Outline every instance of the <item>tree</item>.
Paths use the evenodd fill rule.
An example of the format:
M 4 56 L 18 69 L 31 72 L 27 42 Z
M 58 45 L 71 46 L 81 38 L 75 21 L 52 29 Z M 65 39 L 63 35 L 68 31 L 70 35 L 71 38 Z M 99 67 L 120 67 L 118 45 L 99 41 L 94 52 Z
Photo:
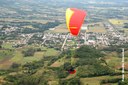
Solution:
M 120 85 L 128 85 L 128 79 L 124 79 L 126 80 L 123 82 L 121 81 L 117 84 Z
M 108 67 L 100 64 L 101 63 L 96 63 L 92 65 L 89 65 L 81 66 L 77 69 L 80 71 L 77 72 L 77 76 L 82 77 L 88 77 L 97 76 L 108 75 L 113 74 L 114 71 Z
M 0 48 L 2 48 L 3 41 L 0 41 Z
M 27 76 L 29 77 L 24 77 L 20 79 L 19 78 L 19 82 L 18 80 L 15 85 L 47 85 L 47 82 L 46 81 L 41 79 L 41 77 Z
M 78 78 L 72 78 L 74 79 L 68 80 L 67 85 L 80 85 L 80 79 Z
M 36 50 L 32 48 L 30 48 L 24 51 L 21 52 L 24 54 L 24 57 L 33 56 Z
M 61 80 L 59 81 L 59 85 L 80 85 L 80 79 L 78 78 L 74 78 L 66 80 Z
M 13 68 L 18 68 L 20 65 L 21 64 L 15 63 L 14 63 L 10 66 Z
M 85 59 L 90 58 L 99 58 L 104 56 L 101 52 L 93 47 L 89 46 L 84 46 L 80 47 L 79 49 L 77 49 L 75 53 L 76 53 L 75 56 L 79 58 L 87 58 Z
M 124 28 L 128 28 L 128 23 L 124 23 Z

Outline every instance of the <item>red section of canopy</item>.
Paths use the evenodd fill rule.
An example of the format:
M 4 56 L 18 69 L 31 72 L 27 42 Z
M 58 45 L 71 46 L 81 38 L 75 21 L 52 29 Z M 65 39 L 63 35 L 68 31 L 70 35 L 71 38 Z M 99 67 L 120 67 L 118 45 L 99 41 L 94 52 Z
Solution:
M 69 25 L 71 34 L 77 36 L 78 35 L 82 25 L 84 21 L 85 15 L 86 17 L 86 12 L 85 11 L 74 8 L 71 8 L 72 11 L 74 11 L 74 13 L 71 18 L 70 21 Z
M 72 70 L 74 71 L 69 71 L 70 74 L 75 74 L 76 72 L 76 70 Z

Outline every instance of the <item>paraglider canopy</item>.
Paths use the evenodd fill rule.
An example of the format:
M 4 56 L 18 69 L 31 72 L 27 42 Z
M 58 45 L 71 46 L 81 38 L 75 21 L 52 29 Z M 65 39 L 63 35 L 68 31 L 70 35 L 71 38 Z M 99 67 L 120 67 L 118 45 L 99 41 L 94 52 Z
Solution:
M 72 67 L 67 71 L 71 74 L 75 74 L 76 73 L 76 69 L 75 71 L 73 67 Z
M 77 36 L 79 34 L 83 21 L 84 23 L 84 19 L 86 16 L 86 12 L 82 10 L 80 10 L 76 8 L 68 8 L 66 11 L 66 22 L 68 29 L 72 35 Z

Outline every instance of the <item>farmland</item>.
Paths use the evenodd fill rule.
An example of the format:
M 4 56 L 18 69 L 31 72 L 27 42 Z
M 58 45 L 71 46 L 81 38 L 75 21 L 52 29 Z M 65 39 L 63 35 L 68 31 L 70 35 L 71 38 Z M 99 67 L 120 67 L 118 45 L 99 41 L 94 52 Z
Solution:
M 127 0 L 0 0 L 0 85 L 128 85 L 128 13 Z M 73 36 L 68 29 L 66 24 L 65 13 L 67 8 L 70 7 L 80 9 L 86 12 L 86 16 L 85 17 L 81 28 L 77 36 Z M 69 16 L 69 27 L 72 23 L 73 28 L 79 24 L 79 19 L 74 19 L 81 14 L 74 13 L 78 10 L 71 9 L 71 16 Z M 122 66 L 122 58 L 123 52 L 122 48 L 124 48 L 124 71 L 125 79 L 122 83 Z M 72 29 L 74 33 L 75 29 Z M 75 14 L 75 18 L 73 17 Z
M 109 23 L 110 22 L 114 25 L 125 25 L 123 24 L 128 22 L 128 20 L 124 20 L 116 19 L 109 19 Z
M 106 31 L 106 30 L 103 25 L 102 23 L 94 23 L 97 25 L 89 24 L 88 32 L 101 33 L 105 33 Z
M 86 78 L 82 78 L 80 79 L 81 83 L 81 85 L 88 85 L 86 84 L 91 85 L 100 85 L 100 82 L 103 80 L 112 79 L 121 78 L 121 76 L 100 76 L 100 77 Z M 118 83 L 108 83 L 111 85 L 118 85 Z M 103 84 L 101 85 L 105 85 L 107 84 Z
M 57 51 L 53 49 L 41 47 L 42 50 L 47 50 L 45 52 L 41 51 L 42 52 L 35 52 L 33 56 L 25 57 L 23 57 L 22 51 L 25 49 L 27 49 L 31 47 L 32 47 L 34 46 L 23 47 L 25 48 L 20 48 L 13 50 L 15 48 L 10 47 L 12 46 L 9 44 L 3 44 L 3 48 L 6 48 L 6 50 L 0 50 L 1 54 L 0 52 L 1 56 L 0 54 L 0 60 L 1 66 L 0 64 L 0 69 L 5 68 L 3 69 L 8 68 L 10 67 L 12 63 L 24 64 L 28 62 L 38 61 L 44 58 L 42 57 L 45 56 L 54 56 L 58 55 L 58 51 Z M 6 63 L 6 68 L 4 64 L 4 63 Z M 12 51 L 7 50 L 10 49 L 11 50 L 12 49 Z M 38 47 L 39 46 L 35 47 L 38 48 Z

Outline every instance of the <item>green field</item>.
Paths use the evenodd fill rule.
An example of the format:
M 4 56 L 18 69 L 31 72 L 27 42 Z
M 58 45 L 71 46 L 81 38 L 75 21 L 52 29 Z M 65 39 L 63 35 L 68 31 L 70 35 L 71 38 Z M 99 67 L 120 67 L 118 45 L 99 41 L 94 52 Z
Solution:
M 6 58 L 8 58 L 13 56 L 13 51 L 7 50 L 0 50 L 0 61 Z
M 121 67 L 121 58 L 117 55 L 120 55 L 116 52 L 110 52 L 104 56 L 104 58 L 107 63 L 106 65 L 104 62 L 100 63 L 100 65 L 97 64 L 98 62 L 94 64 L 96 67 L 92 65 L 89 64 L 92 63 L 92 62 L 88 60 L 86 61 L 83 59 L 86 57 L 81 58 L 80 56 L 78 57 L 70 57 L 67 53 L 56 59 L 52 61 L 51 62 L 52 57 L 56 57 L 60 52 L 57 51 L 51 48 L 44 47 L 36 45 L 32 45 L 28 46 L 25 46 L 21 48 L 17 48 L 12 52 L 14 53 L 12 58 L 9 58 L 0 65 L 0 68 L 8 67 L 12 65 L 13 62 L 21 64 L 21 65 L 15 72 L 11 72 L 11 75 L 17 75 L 21 74 L 24 75 L 24 72 L 29 75 L 31 74 L 28 74 L 34 71 L 35 73 L 30 76 L 31 77 L 35 76 L 35 78 L 40 78 L 43 80 L 48 81 L 46 82 L 50 85 L 59 85 L 61 81 L 62 82 L 67 82 L 67 84 L 71 85 L 72 79 L 74 79 L 79 78 L 80 84 L 81 85 L 118 85 L 117 82 L 118 84 L 117 80 L 120 80 L 121 78 L 121 74 L 117 74 L 121 72 L 121 70 L 119 70 Z M 41 50 L 36 52 L 35 53 L 33 56 L 29 56 L 25 57 L 23 56 L 22 51 L 31 48 L 41 48 Z M 71 63 L 71 65 L 79 65 L 73 69 L 77 70 L 76 71 L 76 73 L 70 75 L 63 65 L 65 64 L 68 68 L 69 63 Z M 108 68 L 104 68 L 107 67 L 109 67 L 110 68 L 112 72 L 117 73 L 110 77 L 111 74 L 107 75 L 108 74 L 95 75 L 95 73 L 96 72 L 99 74 L 103 72 L 103 73 L 107 71 Z M 126 56 L 125 58 L 125 69 L 128 69 L 127 67 L 128 65 L 128 59 Z M 41 59 L 45 57 L 43 56 L 47 57 L 48 55 L 48 59 L 43 61 L 43 63 Z M 91 78 L 91 76 L 86 76 L 86 74 L 89 75 L 87 74 L 91 75 L 91 73 L 94 73 L 94 74 Z M 127 73 L 128 71 L 125 71 L 125 78 L 127 78 Z M 88 62 L 89 61 L 91 63 L 87 64 L 84 64 L 84 62 Z M 126 55 L 128 54 L 128 51 L 126 51 L 125 54 Z M 83 51 L 85 52 L 85 56 L 88 52 Z M 106 67 L 101 66 L 103 67 L 100 66 L 101 64 L 105 66 Z M 115 82 L 116 79 L 116 82 L 117 83 L 112 83 L 113 81 Z M 34 61 L 38 61 L 40 62 L 32 62 Z M 31 62 L 32 63 L 27 63 L 27 62 Z M 31 69 L 26 69 L 26 68 L 30 68 Z M 91 53 L 93 53 L 94 52 L 89 52 Z M 80 62 L 81 64 L 77 63 Z M 88 57 L 87 55 L 86 59 Z M 78 60 L 82 59 L 81 60 L 81 61 Z M 38 60 L 41 60 L 41 63 L 40 61 Z M 23 77 L 22 77 L 23 79 L 25 78 Z M 27 65 L 26 67 L 24 66 Z M 100 83 L 102 82 L 103 84 Z M 73 55 L 72 53 L 71 55 Z M 99 66 L 99 68 L 97 67 Z M 62 78 L 61 76 L 62 74 Z M 63 76 L 64 74 L 64 78 Z M 96 54 L 96 51 L 95 52 Z M 82 61 L 83 60 L 85 61 Z M 28 64 L 25 64 L 26 63 Z M 104 69 L 106 70 L 103 70 Z M 10 76 L 10 73 L 9 74 Z M 103 82 L 104 81 L 106 82 Z
M 12 46 L 14 44 L 7 42 L 6 42 L 2 44 L 2 47 L 6 49 L 13 49 Z
M 120 72 L 122 71 L 118 69 L 122 68 L 122 61 L 121 63 L 122 59 L 123 58 L 119 58 L 117 53 L 116 52 L 112 52 L 112 53 L 107 54 L 105 58 L 107 59 L 105 59 L 107 63 L 110 68 L 114 68 L 116 72 Z M 122 78 L 122 76 L 120 75 L 118 76 L 101 76 L 97 77 L 85 78 L 80 78 L 81 85 L 100 85 L 100 82 L 103 80 L 108 80 L 109 78 L 109 80 L 118 78 Z M 125 58 L 125 69 L 128 69 L 128 66 L 127 68 L 128 64 L 128 56 L 127 58 L 128 51 L 126 51 L 125 54 L 126 55 Z M 119 85 L 116 83 L 108 83 L 106 84 L 101 84 L 104 85 Z M 125 73 L 125 78 L 127 78 L 127 73 L 128 71 L 125 71 L 126 75 Z
M 45 52 L 35 52 L 34 56 L 24 57 L 23 56 L 21 52 L 22 51 L 16 51 L 15 55 L 11 60 L 12 62 L 23 63 L 23 64 L 27 62 L 38 61 L 44 58 L 42 57 L 45 56 L 55 56 L 59 53 L 55 50 L 53 49 L 47 49 L 47 51 Z
M 60 59 L 59 59 L 52 64 L 51 67 L 59 67 L 65 63 L 66 60 L 66 62 L 69 61 L 65 59 L 65 57 L 64 57 Z
M 21 52 L 22 51 L 15 51 L 14 56 L 11 60 L 13 62 L 22 63 L 23 62 L 22 59 L 23 61 L 23 56 Z
M 27 62 L 39 61 L 39 60 L 43 59 L 44 55 L 45 57 L 48 56 L 57 56 L 59 52 L 53 49 L 40 46 L 36 45 L 33 45 L 25 46 L 21 48 L 15 48 L 15 51 L 14 48 L 12 48 L 12 44 L 6 43 L 5 43 L 1 46 L 7 50 L 0 50 L 0 62 L 1 66 L 0 67 L 1 69 L 5 67 L 2 66 L 6 65 L 8 67 L 12 66 L 11 65 L 11 63 L 16 62 L 14 63 L 25 64 Z M 22 51 L 28 49 L 29 48 L 36 48 L 34 49 L 39 48 L 41 48 L 41 50 L 47 50 L 45 51 L 35 52 L 33 56 L 24 57 L 22 53 Z M 11 52 L 10 49 L 12 49 L 12 50 Z
M 120 76 L 101 76 L 99 77 L 86 78 L 82 78 L 80 79 L 81 85 L 100 85 L 101 80 L 111 79 L 120 78 L 122 77 Z M 111 84 L 105 84 L 108 85 L 119 85 L 117 83 L 113 83 Z M 103 85 L 104 85 L 104 84 L 103 83 Z
M 49 48 L 45 49 L 47 50 L 44 54 L 44 56 L 55 56 L 59 54 L 59 51 L 57 51 L 53 49 Z
M 12 50 L 13 51 L 9 50 L 0 50 L 0 69 L 8 69 L 10 66 L 12 62 L 10 60 L 13 56 L 14 51 Z

